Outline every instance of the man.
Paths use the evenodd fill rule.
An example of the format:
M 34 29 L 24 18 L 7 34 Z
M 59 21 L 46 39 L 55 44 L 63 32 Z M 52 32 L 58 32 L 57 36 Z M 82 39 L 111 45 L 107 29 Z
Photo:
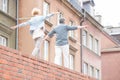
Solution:
M 53 13 L 49 14 L 46 16 L 44 16 L 40 15 L 40 9 L 38 8 L 33 8 L 32 13 L 32 15 L 31 19 L 18 25 L 11 27 L 12 29 L 16 29 L 15 28 L 29 25 L 30 27 L 30 29 L 29 29 L 33 39 L 34 39 L 35 43 L 35 48 L 33 50 L 32 55 L 37 57 L 38 59 L 40 55 L 39 52 L 40 54 L 40 49 L 42 42 L 43 39 L 45 34 L 44 35 L 45 25 L 44 24 L 45 20 L 49 18 L 55 14 L 58 14 L 58 12 Z
M 50 38 L 54 35 L 52 34 L 56 34 L 56 39 L 55 54 L 55 58 L 54 62 L 59 65 L 63 64 L 62 63 L 61 58 L 62 58 L 62 54 L 63 52 L 64 60 L 64 66 L 68 68 L 69 68 L 69 48 L 68 39 L 67 34 L 68 36 L 68 31 L 72 30 L 76 30 L 77 29 L 87 27 L 85 26 L 75 26 L 77 27 L 73 26 L 69 26 L 65 24 L 63 23 L 65 23 L 65 19 L 63 18 L 62 17 L 59 21 L 60 24 L 56 26 L 53 30 L 48 33 L 48 34 L 44 39 L 44 40 L 48 38 L 49 36 Z

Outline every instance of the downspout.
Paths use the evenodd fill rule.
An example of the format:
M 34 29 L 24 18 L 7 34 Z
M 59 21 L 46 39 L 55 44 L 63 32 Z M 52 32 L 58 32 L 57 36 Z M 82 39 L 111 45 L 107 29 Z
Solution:
M 80 58 L 81 56 L 80 61 L 81 59 L 80 63 L 81 61 L 80 67 L 81 65 L 81 71 L 79 72 L 83 73 L 83 53 L 82 49 L 83 51 L 83 46 L 82 41 L 83 43 L 82 38 L 82 32 L 83 32 L 81 27 L 80 32 Z M 81 21 L 80 24 L 82 26 L 83 21 Z
M 81 61 L 81 65 L 80 63 L 81 69 L 81 73 L 83 73 L 83 42 L 82 35 L 83 29 L 81 27 L 80 32 L 80 53 L 81 59 L 80 58 Z M 80 26 L 82 26 L 85 19 L 85 11 L 83 7 L 83 0 L 81 0 L 81 8 L 82 14 L 82 18 L 80 22 Z
M 81 62 L 81 73 L 83 73 L 83 42 L 82 35 L 83 29 L 81 27 L 80 31 L 80 50 Z M 82 18 L 80 22 L 80 25 L 82 26 L 85 19 L 85 15 L 86 13 L 84 9 L 82 7 Z
M 18 22 L 19 14 L 19 0 L 17 0 L 16 5 L 17 9 L 16 7 L 16 20 L 17 20 L 16 24 L 18 25 L 19 21 Z M 18 27 L 16 30 L 16 48 L 18 51 Z

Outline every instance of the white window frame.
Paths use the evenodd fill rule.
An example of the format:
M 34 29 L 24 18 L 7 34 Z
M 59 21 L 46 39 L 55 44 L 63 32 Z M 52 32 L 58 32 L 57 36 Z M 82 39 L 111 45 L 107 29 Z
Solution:
M 95 69 L 95 78 L 98 80 L 99 80 L 100 76 L 100 71 L 97 69 Z
M 84 62 L 83 66 L 83 70 L 84 74 L 88 75 L 88 64 Z
M 99 55 L 99 41 L 96 39 L 95 38 L 94 49 L 95 53 Z
M 8 7 L 8 0 L 2 0 L 2 11 L 3 11 L 7 13 Z
M 92 66 L 90 66 L 90 76 L 93 77 L 94 77 L 94 67 Z
M 93 50 L 93 36 L 91 35 L 89 35 L 89 49 L 92 50 Z
M 58 15 L 57 20 L 58 18 L 57 23 L 57 24 L 61 24 L 59 22 L 60 18 L 64 17 L 63 16 L 63 13 L 61 11 Z
M 72 54 L 70 54 L 70 59 L 69 57 L 70 61 L 70 69 L 72 69 L 73 71 L 74 67 L 74 55 Z
M 73 38 L 75 37 L 75 33 L 73 29 L 72 31 L 69 31 L 69 36 Z M 69 26 L 73 26 L 74 24 L 75 23 L 71 20 L 70 19 Z
M 0 45 L 5 46 L 7 46 L 7 41 L 8 41 L 6 37 L 0 36 Z
M 82 33 L 82 37 L 83 45 L 87 47 L 87 31 L 83 30 Z
M 50 13 L 50 7 L 49 3 L 44 1 L 43 4 L 43 15 L 46 16 Z M 47 19 L 48 22 L 50 19 Z
M 48 62 L 49 56 L 49 41 L 45 40 L 44 43 L 44 60 L 47 60 Z

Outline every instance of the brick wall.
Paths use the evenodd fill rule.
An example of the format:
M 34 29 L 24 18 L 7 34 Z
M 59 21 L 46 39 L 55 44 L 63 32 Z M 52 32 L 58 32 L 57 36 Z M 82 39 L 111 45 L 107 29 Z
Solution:
M 39 61 L 32 58 L 30 58 L 22 54 L 23 55 L 20 55 L 21 53 L 17 51 L 6 47 L 0 46 L 0 80 L 95 80 L 91 78 L 83 75 L 79 73 L 68 69 L 54 64 L 47 61 L 41 60 L 39 60 Z

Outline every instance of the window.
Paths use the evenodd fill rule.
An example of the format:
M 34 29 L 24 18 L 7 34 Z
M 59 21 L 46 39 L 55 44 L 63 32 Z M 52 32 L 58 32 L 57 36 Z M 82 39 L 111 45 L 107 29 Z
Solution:
M 72 69 L 73 71 L 74 67 L 74 55 L 70 54 L 70 69 Z
M 75 37 L 74 30 L 70 31 L 69 32 L 69 37 L 70 35 L 73 39 Z M 70 20 L 69 25 L 72 26 L 73 26 L 74 22 Z
M 97 54 L 99 54 L 99 48 L 98 41 L 99 40 L 95 39 L 95 47 L 94 47 L 96 55 Z
M 89 49 L 92 50 L 93 50 L 93 36 L 91 35 L 89 35 Z
M 49 14 L 49 3 L 45 2 L 43 4 L 43 15 L 46 16 Z M 50 20 L 48 19 L 47 19 L 48 21 Z
M 92 66 L 90 66 L 90 76 L 93 77 L 94 77 L 94 67 Z
M 83 30 L 82 35 L 82 39 L 84 47 L 85 46 L 87 46 L 87 31 Z
M 60 12 L 58 15 L 58 22 L 57 22 L 59 25 L 59 19 L 63 17 L 63 14 Z
M 0 36 L 0 45 L 7 46 L 7 38 L 6 38 L 2 36 Z
M 86 63 L 85 62 L 83 66 L 85 67 L 83 67 L 84 71 L 84 74 L 88 75 L 88 64 Z
M 7 12 L 8 2 L 8 0 L 2 0 L 2 11 Z
M 99 70 L 97 68 L 95 71 L 95 78 L 98 80 L 99 80 Z
M 49 42 L 48 41 L 44 41 L 44 60 L 47 60 L 48 61 L 49 49 Z

